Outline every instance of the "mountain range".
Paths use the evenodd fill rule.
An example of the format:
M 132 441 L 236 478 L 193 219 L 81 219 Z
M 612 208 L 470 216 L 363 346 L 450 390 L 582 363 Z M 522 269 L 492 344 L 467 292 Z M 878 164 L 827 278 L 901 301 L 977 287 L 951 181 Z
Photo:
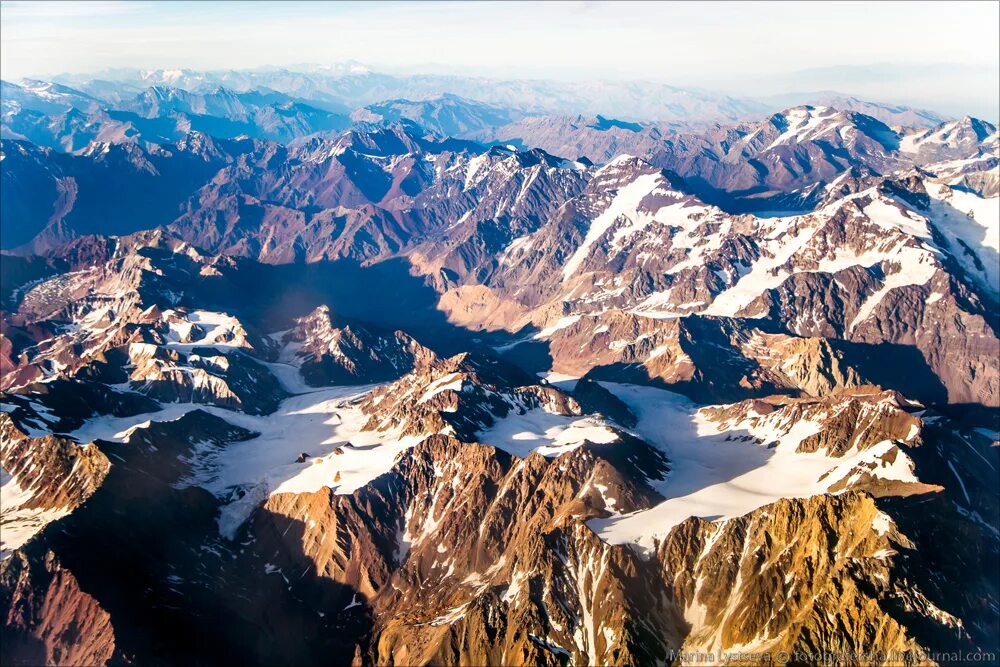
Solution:
M 708 662 L 822 664 L 824 655 L 892 652 L 909 664 L 949 664 L 941 655 L 996 655 L 1000 648 L 1000 455 L 1000 141 L 995 124 L 830 94 L 782 108 L 662 86 L 578 86 L 376 74 L 357 65 L 325 70 L 113 72 L 3 84 L 0 183 L 2 558 L 3 664 L 699 664 Z M 613 94 L 635 113 L 606 116 L 600 102 Z

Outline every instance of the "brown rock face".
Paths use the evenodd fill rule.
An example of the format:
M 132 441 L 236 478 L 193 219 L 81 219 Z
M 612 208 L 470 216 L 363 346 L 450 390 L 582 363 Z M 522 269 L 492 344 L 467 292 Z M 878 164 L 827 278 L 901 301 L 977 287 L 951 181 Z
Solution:
M 27 436 L 14 425 L 8 414 L 4 413 L 0 415 L 0 462 L 9 474 L 17 477 L 19 486 L 32 492 L 31 497 L 20 506 L 27 509 L 72 509 L 79 505 L 97 489 L 107 474 L 111 464 L 108 458 L 93 445 L 82 446 L 66 438 L 51 435 L 43 438 L 32 438 Z
M 253 519 L 250 530 L 259 543 L 261 553 L 275 553 L 274 565 L 290 572 L 309 570 L 319 577 L 333 580 L 348 587 L 353 594 L 342 593 L 341 598 L 326 601 L 332 606 L 343 607 L 352 602 L 352 595 L 361 600 L 369 600 L 383 586 L 395 564 L 392 557 L 396 532 L 396 526 L 381 520 L 380 512 L 391 511 L 384 498 L 359 499 L 354 496 L 334 495 L 329 488 L 308 494 L 278 494 L 269 498 Z M 287 529 L 293 524 L 299 527 L 299 533 L 289 537 Z
M 110 616 L 93 597 L 82 591 L 72 573 L 63 567 L 52 552 L 29 555 L 19 550 L 0 564 L 0 595 L 5 611 L 2 647 L 0 653 L 6 665 L 37 665 L 41 664 L 74 666 L 103 665 L 110 660 L 115 650 L 115 635 Z
M 649 505 L 655 497 L 642 481 L 621 476 L 602 456 L 608 447 L 580 448 L 550 461 L 536 454 L 520 461 L 488 448 L 433 437 L 414 450 L 413 460 L 398 469 L 411 486 L 412 499 L 402 519 L 402 562 L 373 603 L 381 620 L 376 628 L 378 639 L 375 660 L 380 663 L 442 662 L 461 665 L 478 660 L 503 663 L 538 660 L 555 663 L 564 653 L 597 661 L 599 656 L 628 653 L 619 646 L 631 642 L 627 632 L 594 634 L 606 616 L 609 624 L 622 628 L 633 611 L 616 576 L 633 577 L 635 558 L 626 550 L 607 547 L 580 520 L 601 515 L 605 505 L 594 488 L 603 484 L 618 492 L 623 512 Z M 632 450 L 629 456 L 641 456 L 641 448 Z M 435 592 L 430 596 L 421 592 L 430 586 Z
M 847 388 L 855 387 L 864 384 L 863 376 L 856 367 L 852 366 L 843 352 L 834 348 L 825 338 L 806 338 L 753 331 L 741 349 L 747 355 L 776 376 L 777 384 L 796 389 L 810 396 L 825 396 Z
M 493 459 L 489 450 L 433 438 L 414 450 L 414 463 L 396 468 L 412 486 L 410 506 L 399 518 L 405 549 L 400 564 L 371 601 L 376 620 L 371 660 L 378 664 L 557 664 L 568 657 L 575 662 L 641 664 L 665 658 L 680 649 L 714 651 L 859 651 L 872 646 L 918 656 L 923 651 L 904 615 L 885 612 L 880 601 L 890 598 L 934 616 L 936 607 L 895 573 L 897 552 L 916 547 L 867 496 L 856 493 L 774 503 L 739 518 L 713 524 L 693 518 L 679 525 L 657 549 L 653 560 L 639 559 L 631 549 L 604 544 L 580 521 L 591 512 L 569 500 L 578 481 L 562 492 L 563 468 L 574 465 L 566 454 L 542 469 L 534 456 L 503 472 L 510 463 Z M 453 470 L 481 470 L 466 482 L 453 478 Z M 958 620 L 946 613 L 937 616 L 941 625 L 957 627 Z M 479 530 L 470 530 L 463 519 L 471 510 Z M 387 480 L 385 488 L 399 488 Z
M 294 327 L 281 340 L 290 348 L 286 354 L 297 359 L 300 372 L 306 382 L 312 386 L 354 383 L 358 384 L 394 380 L 417 367 L 429 364 L 436 358 L 433 352 L 402 331 L 386 332 L 374 332 L 355 326 L 334 327 L 329 307 L 321 306 L 305 317 L 297 319 Z
M 660 320 L 614 309 L 596 315 L 585 315 L 545 336 L 546 351 L 553 357 L 553 369 L 572 375 L 590 375 L 599 379 L 668 386 L 699 400 L 726 401 L 750 395 L 760 396 L 781 391 L 822 397 L 839 390 L 864 384 L 864 370 L 848 355 L 832 346 L 826 339 L 768 333 L 744 321 L 696 317 Z
M 542 406 L 551 413 L 565 415 L 580 415 L 580 408 L 574 399 L 554 387 L 535 385 L 523 371 L 494 357 L 465 353 L 417 369 L 395 383 L 374 390 L 365 399 L 361 406 L 364 413 L 371 416 L 364 429 L 376 431 L 399 430 L 403 435 L 451 433 L 465 440 L 474 440 L 474 433 L 489 426 L 497 419 L 514 411 L 521 412 Z
M 682 608 L 690 629 L 684 648 L 718 651 L 742 647 L 758 651 L 861 652 L 873 647 L 918 655 L 920 648 L 904 624 L 884 611 L 881 600 L 907 594 L 891 574 L 895 549 L 913 546 L 893 526 L 868 497 L 851 493 L 841 496 L 823 496 L 801 501 L 783 500 L 741 518 L 713 524 L 692 519 L 677 527 L 658 549 L 657 557 L 676 604 Z
M 818 399 L 777 396 L 743 401 L 732 405 L 702 408 L 702 412 L 708 419 L 721 425 L 745 422 L 754 428 L 766 424 L 773 426 L 776 437 L 787 434 L 801 422 L 812 422 L 816 424 L 815 433 L 805 436 L 797 445 L 796 452 L 825 451 L 829 456 L 840 457 L 850 450 L 863 451 L 878 443 L 888 440 L 903 442 L 911 446 L 919 445 L 922 420 L 904 409 L 921 407 L 892 391 L 881 391 L 875 387 L 861 387 Z

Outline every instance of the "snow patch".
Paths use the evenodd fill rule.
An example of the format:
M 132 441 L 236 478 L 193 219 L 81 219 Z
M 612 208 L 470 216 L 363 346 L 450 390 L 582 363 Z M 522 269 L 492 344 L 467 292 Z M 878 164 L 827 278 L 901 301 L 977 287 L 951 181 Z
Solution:
M 808 421 L 786 433 L 751 433 L 745 424 L 722 429 L 699 412 L 699 406 L 685 397 L 663 389 L 601 382 L 604 386 L 626 403 L 639 420 L 635 430 L 638 435 L 663 451 L 671 463 L 672 470 L 665 480 L 652 482 L 653 487 L 667 499 L 652 508 L 616 517 L 592 520 L 587 522 L 601 538 L 612 544 L 631 543 L 648 550 L 681 522 L 693 516 L 714 520 L 738 517 L 783 498 L 802 498 L 825 493 L 835 480 L 823 477 L 840 466 L 845 472 L 884 453 L 880 447 L 835 458 L 821 452 L 801 453 L 795 452 L 798 442 L 818 428 Z M 912 480 L 912 463 L 900 450 L 894 464 L 879 468 L 874 474 L 890 479 Z
M 477 438 L 483 443 L 495 446 L 519 457 L 526 457 L 536 451 L 547 457 L 552 457 L 579 447 L 586 440 L 600 445 L 617 441 L 618 436 L 602 422 L 592 417 L 565 416 L 552 414 L 537 407 L 522 414 L 511 414 L 499 420 L 488 429 L 478 434 Z

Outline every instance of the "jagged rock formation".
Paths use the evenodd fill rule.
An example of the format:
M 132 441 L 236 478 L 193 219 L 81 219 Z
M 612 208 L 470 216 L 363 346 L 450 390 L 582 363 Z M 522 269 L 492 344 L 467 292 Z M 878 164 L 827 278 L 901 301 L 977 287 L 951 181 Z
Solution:
M 784 652 L 861 654 L 876 645 L 882 650 L 917 656 L 922 652 L 904 623 L 883 610 L 882 601 L 896 597 L 921 595 L 900 585 L 892 574 L 897 550 L 913 549 L 913 544 L 897 531 L 891 520 L 868 498 L 854 494 L 813 498 L 807 501 L 782 501 L 747 516 L 716 525 L 693 520 L 677 528 L 656 552 L 664 579 L 671 585 L 672 596 L 691 628 L 684 645 L 689 650 L 717 651 L 738 648 L 769 653 Z M 956 620 L 943 614 L 941 625 L 950 625 Z
M 30 437 L 19 428 L 9 414 L 0 412 L 0 468 L 3 479 L 3 502 L 0 511 L 0 523 L 3 527 L 3 556 L 7 557 L 13 549 L 20 547 L 47 524 L 71 512 L 84 502 L 102 483 L 110 467 L 110 460 L 93 445 L 80 446 L 70 439 L 52 435 L 36 438 Z
M 750 431 L 772 431 L 776 439 L 788 434 L 793 429 L 806 422 L 816 423 L 817 432 L 804 436 L 797 445 L 796 452 L 825 451 L 832 456 L 841 456 L 852 449 L 862 451 L 886 440 L 898 440 L 914 446 L 919 444 L 919 434 L 923 425 L 919 418 L 900 408 L 918 405 L 908 401 L 894 392 L 880 392 L 872 388 L 862 388 L 819 399 L 794 399 L 782 396 L 748 400 L 728 406 L 704 408 L 702 412 L 709 420 L 718 423 L 720 430 L 732 430 L 738 424 L 747 423 Z
M 551 413 L 563 415 L 580 415 L 581 411 L 576 401 L 555 388 L 529 384 L 530 380 L 523 372 L 494 358 L 462 354 L 417 370 L 397 382 L 375 390 L 365 400 L 360 409 L 370 418 L 365 428 L 372 430 L 398 429 L 405 435 L 432 433 L 449 433 L 469 441 L 477 431 L 490 426 L 496 418 L 505 416 L 512 410 L 523 412 L 530 409 L 542 408 Z
M 416 367 L 427 365 L 435 359 L 434 353 L 420 344 L 404 332 L 378 333 L 362 327 L 345 326 L 340 328 L 334 326 L 329 307 L 322 305 L 307 316 L 296 320 L 295 326 L 280 338 L 285 347 L 280 358 L 296 361 L 305 382 L 312 386 L 376 382 L 395 379 Z
M 619 399 L 612 393 L 590 378 L 585 377 L 578 381 L 573 390 L 572 394 L 584 411 L 604 414 L 615 422 L 629 428 L 634 427 L 637 421 L 635 416 L 624 402 Z
M 4 659 L 6 664 L 17 665 L 51 664 L 72 665 L 105 664 L 114 656 L 115 637 L 110 615 L 89 595 L 81 590 L 73 574 L 61 566 L 57 558 L 50 551 L 38 560 L 31 560 L 22 552 L 15 552 L 0 570 L 0 594 L 6 614 L 4 621 Z

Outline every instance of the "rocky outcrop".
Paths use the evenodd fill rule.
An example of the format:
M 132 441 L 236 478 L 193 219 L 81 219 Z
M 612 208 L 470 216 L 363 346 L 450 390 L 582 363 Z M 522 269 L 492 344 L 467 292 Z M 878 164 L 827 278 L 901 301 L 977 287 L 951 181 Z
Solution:
M 857 493 L 838 496 L 822 496 L 803 501 L 780 501 L 746 516 L 716 524 L 691 520 L 677 527 L 658 549 L 656 556 L 675 603 L 691 628 L 684 641 L 684 649 L 711 651 L 729 650 L 768 654 L 801 652 L 805 654 L 867 652 L 873 647 L 919 657 L 922 648 L 902 621 L 883 610 L 883 600 L 910 594 L 892 574 L 898 550 L 914 546 L 868 498 Z M 943 612 L 938 619 L 943 626 L 955 623 L 954 618 Z M 933 616 L 933 604 L 927 603 L 923 612 Z
M 768 333 L 754 329 L 740 350 L 775 375 L 779 385 L 797 389 L 808 395 L 820 397 L 864 384 L 863 378 L 857 367 L 851 365 L 848 355 L 823 338 L 814 337 L 808 338 Z
M 53 435 L 37 438 L 32 438 L 21 432 L 7 413 L 0 413 L 0 434 L 2 441 L 0 448 L 0 460 L 4 471 L 13 478 L 21 489 L 28 493 L 16 507 L 4 506 L 4 512 L 15 509 L 71 510 L 80 504 L 96 490 L 106 476 L 111 464 L 108 458 L 90 443 L 82 446 L 70 439 Z
M 522 413 L 530 409 L 542 408 L 551 413 L 563 415 L 578 415 L 582 412 L 575 400 L 555 387 L 530 384 L 530 378 L 519 369 L 494 357 L 464 353 L 415 370 L 395 383 L 378 388 L 369 394 L 360 407 L 369 418 L 365 429 L 379 431 L 397 430 L 404 435 L 444 433 L 472 441 L 475 433 L 488 427 L 496 420 L 514 411 Z
M 66 432 L 79 428 L 86 419 L 101 416 L 126 417 L 158 410 L 159 406 L 156 402 L 138 393 L 115 390 L 98 381 L 70 379 L 54 379 L 48 382 L 33 383 L 14 393 L 3 393 L 3 400 L 7 404 L 6 413 L 23 431 Z
M 312 386 L 323 386 L 339 384 L 364 384 L 397 379 L 415 367 L 427 365 L 435 359 L 435 354 L 404 332 L 376 332 L 357 326 L 334 327 L 329 306 L 320 306 L 307 316 L 296 320 L 295 326 L 280 338 L 286 347 L 281 357 L 294 362 L 306 383 Z
M 80 589 L 79 583 L 70 571 L 64 568 L 52 552 L 29 554 L 18 551 L 0 564 L 0 599 L 5 612 L 2 647 L 0 653 L 5 664 L 22 665 L 54 664 L 72 666 L 99 665 L 107 664 L 115 653 L 115 635 L 110 616 L 93 597 Z
M 876 444 L 888 440 L 903 442 L 910 446 L 919 446 L 923 422 L 910 411 L 923 407 L 891 391 L 880 391 L 876 388 L 864 387 L 836 394 L 820 399 L 798 399 L 782 396 L 743 401 L 734 405 L 703 408 L 700 412 L 709 420 L 719 424 L 720 429 L 732 429 L 738 424 L 745 424 L 750 432 L 765 432 L 776 441 L 795 430 L 802 435 L 794 451 L 808 453 L 821 451 L 832 457 L 839 457 L 850 451 L 864 451 Z M 813 424 L 808 434 L 801 428 L 804 423 Z
M 148 348 L 132 345 L 129 350 L 133 362 L 128 384 L 132 390 L 165 402 L 204 403 L 243 411 L 249 414 L 266 414 L 274 411 L 279 403 L 287 394 L 278 381 L 267 369 L 241 353 L 221 353 L 211 348 L 194 348 L 189 354 L 170 352 L 161 355 L 156 347 L 151 352 Z
M 32 438 L 22 431 L 8 413 L 0 413 L 0 474 L 2 478 L 3 500 L 0 511 L 0 543 L 3 558 L 7 558 L 13 550 L 19 548 L 49 524 L 70 513 L 86 501 L 102 484 L 112 465 L 108 457 L 92 444 L 80 446 L 73 439 L 52 435 Z
M 375 601 L 376 613 L 383 618 L 378 627 L 375 661 L 384 662 L 439 661 L 460 665 L 476 659 L 518 661 L 533 657 L 554 662 L 562 652 L 581 657 L 626 652 L 616 644 L 629 642 L 631 628 L 620 633 L 617 641 L 598 631 L 607 616 L 615 616 L 613 623 L 623 628 L 629 615 L 638 613 L 624 597 L 623 584 L 604 572 L 627 571 L 636 558 L 623 551 L 624 562 L 578 521 L 601 513 L 604 504 L 597 489 L 603 482 L 620 495 L 623 512 L 649 505 L 655 498 L 642 482 L 642 476 L 622 477 L 602 457 L 609 447 L 581 447 L 550 462 L 536 454 L 518 463 L 490 448 L 431 438 L 414 451 L 413 457 L 399 467 L 413 496 L 402 522 L 404 549 L 401 566 Z M 436 592 L 431 599 L 418 591 L 433 584 Z M 419 610 L 412 604 L 419 594 L 422 601 Z M 629 455 L 641 455 L 641 449 L 632 449 Z M 474 521 L 468 521 L 467 512 L 475 512 Z
M 594 380 L 585 377 L 580 379 L 573 388 L 572 394 L 585 412 L 592 413 L 600 413 L 627 428 L 635 427 L 637 420 L 635 416 L 626 404 Z
M 864 384 L 864 364 L 822 338 L 809 338 L 767 332 L 742 321 L 713 319 L 692 316 L 681 319 L 656 319 L 629 312 L 612 309 L 597 315 L 568 316 L 536 335 L 551 357 L 555 371 L 577 376 L 588 374 L 598 379 L 670 386 L 674 390 L 704 401 L 722 401 L 783 391 L 796 394 L 823 396 L 839 390 Z M 516 360 L 521 349 L 528 350 L 539 343 L 523 343 L 506 354 Z

